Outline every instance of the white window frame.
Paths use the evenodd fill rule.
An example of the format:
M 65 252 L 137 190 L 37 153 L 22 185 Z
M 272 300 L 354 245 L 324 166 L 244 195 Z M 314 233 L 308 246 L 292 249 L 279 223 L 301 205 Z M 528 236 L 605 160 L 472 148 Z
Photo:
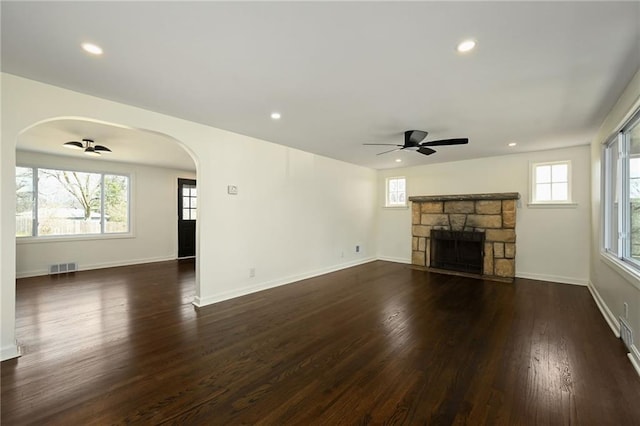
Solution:
M 640 260 L 632 258 L 631 239 L 631 215 L 630 209 L 619 207 L 631 205 L 629 186 L 630 174 L 630 136 L 629 131 L 633 128 L 640 125 L 640 110 L 637 110 L 620 128 L 614 135 L 607 139 L 603 145 L 602 154 L 602 166 L 601 171 L 602 175 L 601 194 L 602 205 L 601 242 L 600 247 L 602 256 L 611 264 L 620 268 L 625 272 L 631 275 L 635 280 L 640 279 Z M 617 203 L 618 207 L 617 218 L 618 227 L 617 231 L 611 229 L 613 203 Z M 611 171 L 613 146 L 617 142 L 617 166 L 615 177 Z M 616 185 L 614 199 L 610 191 L 614 178 Z M 613 239 L 617 240 L 614 247 L 610 246 Z M 616 233 L 617 238 L 612 238 Z
M 135 238 L 133 227 L 134 220 L 132 215 L 133 185 L 134 178 L 132 174 L 119 172 L 99 171 L 91 171 L 69 168 L 46 167 L 23 164 L 16 164 L 16 168 L 19 167 L 32 169 L 32 175 L 33 181 L 32 185 L 33 193 L 33 218 L 32 235 L 28 236 L 15 236 L 16 242 L 20 243 L 49 242 L 75 240 L 114 239 L 125 238 Z M 103 188 L 101 192 L 101 206 L 100 233 L 84 234 L 42 235 L 38 235 L 38 169 L 51 170 L 56 170 L 72 172 L 96 174 L 100 176 L 101 184 Z M 105 200 L 104 181 L 106 175 L 111 176 L 122 176 L 128 178 L 127 193 L 127 209 L 128 231 L 124 232 L 114 232 L 108 233 L 104 231 L 105 226 L 104 221 L 104 204 Z
M 558 160 L 560 161 L 538 162 L 530 162 L 529 174 L 530 178 L 530 188 L 529 207 L 573 207 L 577 206 L 577 203 L 573 202 L 572 186 L 572 164 L 571 160 Z M 567 200 L 537 200 L 537 188 L 536 171 L 539 166 L 549 166 L 558 165 L 563 164 L 567 165 Z
M 405 176 L 395 176 L 386 178 L 385 183 L 385 207 L 390 208 L 406 208 L 408 205 L 408 197 L 407 184 L 407 180 Z M 390 184 L 392 180 L 404 180 L 404 203 L 390 203 Z
M 623 252 L 622 239 L 618 235 L 615 252 L 610 245 L 612 238 L 610 225 L 613 219 L 612 207 L 609 197 L 609 192 L 615 181 L 615 199 L 613 202 L 620 206 L 624 183 L 622 172 L 622 166 L 624 138 L 620 132 L 613 137 L 608 139 L 603 146 L 601 158 L 602 158 L 601 177 L 602 175 L 602 186 L 601 190 L 602 196 L 602 242 L 601 247 L 603 252 L 620 259 L 623 259 Z M 611 153 L 612 145 L 616 142 L 618 142 L 616 165 L 616 175 L 612 176 L 611 170 L 613 159 Z M 618 224 L 624 223 L 624 209 L 618 208 L 616 220 Z

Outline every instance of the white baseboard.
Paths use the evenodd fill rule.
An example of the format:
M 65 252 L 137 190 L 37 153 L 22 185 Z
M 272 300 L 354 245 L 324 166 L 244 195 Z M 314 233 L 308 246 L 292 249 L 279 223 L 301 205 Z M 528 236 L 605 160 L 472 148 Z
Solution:
M 159 257 L 122 260 L 107 262 L 87 264 L 83 265 L 79 263 L 78 267 L 78 271 L 82 271 L 107 268 L 116 267 L 127 266 L 150 263 L 167 261 L 176 259 L 176 256 L 163 256 Z M 16 272 L 16 278 L 23 278 L 47 275 L 49 274 L 48 268 L 43 270 L 29 271 Z
M 264 282 L 234 290 L 222 292 L 214 295 L 203 297 L 196 296 L 192 304 L 197 307 L 202 307 L 249 294 L 268 289 L 288 284 L 322 275 L 355 266 L 378 260 L 374 256 L 354 261 L 343 263 L 333 266 L 316 270 L 301 274 L 286 277 L 274 280 Z
M 18 345 L 14 343 L 14 344 L 0 348 L 0 361 L 3 361 L 19 357 L 21 355 L 19 346 Z
M 640 353 L 635 345 L 632 345 L 631 348 L 630 352 L 628 354 L 628 358 L 630 359 L 631 363 L 639 376 L 640 374 Z
M 397 263 L 407 264 L 411 264 L 411 259 L 405 258 L 400 258 L 384 256 L 379 256 L 378 255 L 377 260 L 387 261 Z
M 599 293 L 593 283 L 589 282 L 588 288 L 600 311 L 616 337 L 620 339 L 620 324 L 618 320 L 601 297 Z
M 584 279 L 569 277 L 542 274 L 522 272 L 517 272 L 515 277 L 536 280 L 551 282 L 584 286 L 588 286 L 588 279 Z

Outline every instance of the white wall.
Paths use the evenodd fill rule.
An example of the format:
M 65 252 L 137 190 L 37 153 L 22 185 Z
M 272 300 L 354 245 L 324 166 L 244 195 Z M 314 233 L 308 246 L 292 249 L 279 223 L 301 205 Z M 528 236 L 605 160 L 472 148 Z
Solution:
M 632 112 L 640 108 L 640 70 L 639 70 L 603 123 L 591 146 L 591 164 L 592 184 L 591 188 L 592 208 L 591 236 L 592 240 L 590 279 L 591 288 L 606 318 L 616 334 L 619 334 L 619 317 L 624 317 L 624 302 L 629 304 L 629 315 L 627 319 L 636 334 L 640 331 L 640 274 L 627 272 L 621 267 L 606 261 L 602 253 L 602 195 L 601 186 L 602 144 L 606 142 L 613 133 L 619 130 Z M 632 353 L 632 360 L 640 374 L 640 353 L 635 347 Z
M 76 261 L 80 270 L 175 259 L 177 255 L 177 178 L 195 178 L 195 172 L 97 160 L 88 160 L 81 157 L 67 157 L 22 151 L 16 151 L 17 165 L 35 167 L 66 169 L 93 172 L 123 173 L 130 175 L 132 196 L 130 208 L 131 212 L 132 238 L 109 238 L 73 240 L 50 239 L 18 239 L 16 249 L 16 276 L 21 277 L 48 274 L 48 265 Z
M 409 196 L 509 192 L 520 192 L 521 198 L 517 211 L 516 233 L 517 237 L 516 276 L 543 280 L 586 285 L 588 281 L 590 236 L 588 231 L 590 210 L 589 195 L 589 147 L 585 145 L 577 147 L 429 165 L 383 171 L 379 173 L 378 196 L 379 201 L 378 248 L 380 257 L 409 263 L 411 258 L 411 209 L 383 208 L 385 179 L 394 176 L 406 176 L 407 188 Z M 559 161 L 572 160 L 573 200 L 578 205 L 571 208 L 535 208 L 527 206 L 529 199 L 529 162 Z
M 374 233 L 376 217 L 376 172 L 371 170 L 203 125 L 2 73 L 2 135 L 0 170 L 2 194 L 0 198 L 1 276 L 0 290 L 1 324 L 0 348 L 2 360 L 15 355 L 15 173 L 16 141 L 23 130 L 41 121 L 64 117 L 82 117 L 162 133 L 182 144 L 196 159 L 199 194 L 196 288 L 196 304 L 202 305 L 374 259 L 377 251 Z M 239 186 L 239 195 L 227 195 L 226 188 L 231 184 Z M 248 270 L 256 268 L 256 276 L 250 279 Z M 364 250 L 355 254 L 355 244 L 360 244 Z
M 219 154 L 229 160 L 223 171 L 225 177 L 214 190 L 223 194 L 222 201 L 227 208 L 219 209 L 216 219 L 221 225 L 213 238 L 217 239 L 215 257 L 225 264 L 225 268 L 215 271 L 221 282 L 238 283 L 217 288 L 216 292 L 198 302 L 205 304 L 304 278 L 376 258 L 375 223 L 376 171 L 293 149 L 267 143 L 243 143 L 237 148 L 225 150 Z M 238 195 L 226 195 L 226 187 L 230 184 L 238 186 Z M 250 279 L 248 271 L 255 267 L 256 277 Z M 361 252 L 355 253 L 355 245 L 361 245 Z

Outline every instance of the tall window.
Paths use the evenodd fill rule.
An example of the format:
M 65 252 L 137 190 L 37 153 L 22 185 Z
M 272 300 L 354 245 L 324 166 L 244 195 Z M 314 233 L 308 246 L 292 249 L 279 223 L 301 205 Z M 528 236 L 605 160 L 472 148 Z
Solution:
M 407 205 L 406 201 L 406 179 L 403 177 L 395 177 L 391 178 L 387 178 L 386 183 L 386 207 L 399 207 Z
M 532 174 L 531 203 L 536 204 L 571 203 L 570 182 L 570 161 L 559 161 L 561 162 L 535 163 L 532 166 Z
M 122 175 L 24 167 L 16 167 L 16 237 L 24 237 L 127 233 L 129 229 L 129 177 Z
M 620 164 L 621 160 L 619 138 L 616 137 L 606 145 L 603 157 L 603 165 L 604 197 L 605 211 L 603 216 L 604 222 L 605 237 L 604 246 L 607 251 L 615 255 L 622 252 L 618 246 L 619 241 L 619 233 L 621 212 L 620 208 L 621 189 L 621 185 Z
M 604 222 L 604 250 L 620 259 L 627 261 L 635 267 L 640 268 L 640 113 L 638 113 L 622 130 L 605 145 L 603 158 Z

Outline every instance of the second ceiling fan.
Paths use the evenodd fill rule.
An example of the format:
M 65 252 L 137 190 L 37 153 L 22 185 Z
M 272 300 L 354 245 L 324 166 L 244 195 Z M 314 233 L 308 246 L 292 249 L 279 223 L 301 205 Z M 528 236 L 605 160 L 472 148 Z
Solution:
M 70 141 L 63 144 L 64 147 L 79 150 L 83 150 L 85 154 L 93 156 L 99 156 L 103 153 L 111 153 L 112 151 L 108 147 L 101 145 L 95 144 L 94 140 L 86 138 L 81 140 L 83 142 L 75 141 Z
M 402 150 L 415 148 L 416 151 L 425 155 L 430 155 L 436 152 L 435 150 L 429 147 L 436 146 L 444 146 L 468 144 L 468 138 L 463 138 L 445 139 L 425 142 L 421 142 L 428 136 L 428 132 L 419 130 L 409 130 L 404 132 L 404 145 L 396 144 L 386 144 L 366 143 L 362 145 L 387 146 L 396 146 L 397 148 L 376 154 L 379 155 Z

